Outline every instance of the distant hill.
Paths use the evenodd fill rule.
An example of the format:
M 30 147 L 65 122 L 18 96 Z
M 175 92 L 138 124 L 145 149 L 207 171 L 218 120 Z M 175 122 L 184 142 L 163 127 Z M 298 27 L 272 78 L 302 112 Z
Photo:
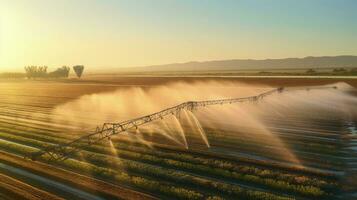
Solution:
M 255 60 L 249 59 L 243 59 L 221 60 L 213 61 L 195 62 L 179 63 L 160 65 L 155 65 L 143 67 L 139 67 L 131 68 L 130 72 L 131 71 L 198 71 L 209 71 L 218 70 L 222 71 L 247 70 L 254 70 L 283 69 L 302 69 L 315 68 L 313 69 L 322 68 L 348 68 L 357 67 L 357 56 L 326 56 L 322 57 L 314 57 L 296 58 L 274 59 Z

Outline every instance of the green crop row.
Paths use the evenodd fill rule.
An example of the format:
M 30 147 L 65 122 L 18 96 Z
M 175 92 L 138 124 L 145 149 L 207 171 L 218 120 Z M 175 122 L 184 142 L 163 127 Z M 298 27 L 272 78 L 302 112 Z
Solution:
M 117 171 L 110 169 L 97 166 L 87 163 L 71 159 L 68 159 L 64 161 L 56 164 L 61 166 L 84 174 L 88 174 L 114 181 L 127 185 L 130 185 L 151 192 L 155 193 L 159 193 L 163 195 L 178 199 L 203 199 L 205 196 L 201 193 L 181 187 L 173 186 L 156 181 L 141 177 L 135 176 L 131 176 L 126 173 Z M 268 199 L 287 200 L 292 198 L 283 197 L 268 193 L 264 192 L 257 191 L 244 189 L 240 187 L 237 187 L 233 190 L 227 187 L 227 191 L 231 191 L 231 193 L 239 196 L 239 198 L 246 199 L 257 199 L 261 200 Z M 34 149 L 14 144 L 8 142 L 0 141 L 0 148 L 11 152 L 15 152 L 21 154 L 25 154 L 29 152 L 33 152 Z M 226 184 L 227 185 L 221 185 L 222 188 L 230 186 Z M 207 197 L 209 199 L 216 198 L 218 197 Z
M 47 132 L 42 130 L 38 130 L 30 128 L 28 128 L 28 132 L 32 134 L 31 138 L 36 138 L 44 141 L 56 143 L 52 140 L 55 139 L 60 138 L 67 139 L 73 139 L 77 137 L 78 136 L 60 134 L 60 133 Z M 313 171 L 307 169 L 297 168 L 284 166 L 278 165 L 280 166 L 274 165 L 272 166 L 275 168 L 281 168 L 284 170 L 295 171 L 299 173 L 301 172 L 310 174 L 314 174 L 325 177 L 331 177 L 334 175 L 330 174 L 322 173 L 315 170 Z M 262 164 L 267 167 L 271 166 L 271 163 L 260 161 L 255 160 L 254 162 L 253 160 L 254 165 L 256 163 L 260 165 Z M 11 131 L 15 134 L 17 134 L 21 133 L 21 134 L 26 137 L 27 136 L 22 134 L 24 134 L 28 133 L 26 132 L 22 131 L 15 130 L 17 131 Z M 21 127 L 16 127 L 16 129 L 20 129 L 23 130 Z M 305 179 L 299 179 L 299 181 L 303 180 Z M 26 127 L 26 124 L 24 124 L 24 127 Z M 124 141 L 120 141 L 121 144 Z M 248 161 L 252 162 L 252 160 Z M 212 156 L 215 157 L 217 156 Z M 309 158 L 304 158 L 307 159 Z
M 124 158 L 138 160 L 155 164 L 164 164 L 169 167 L 173 167 L 171 165 L 164 161 L 165 158 L 171 160 L 177 160 L 183 162 L 188 162 L 193 164 L 209 166 L 215 168 L 217 168 L 228 171 L 231 173 L 242 173 L 248 175 L 252 175 L 264 178 L 275 178 L 273 179 L 306 186 L 314 186 L 326 188 L 336 188 L 335 183 L 328 183 L 325 181 L 305 176 L 283 173 L 278 171 L 274 171 L 266 169 L 262 169 L 251 166 L 238 165 L 235 163 L 214 159 L 210 159 L 189 155 L 191 154 L 173 153 L 161 152 L 156 150 L 135 146 L 131 146 L 121 143 L 123 144 L 116 144 L 119 155 Z M 14 141 L 41 148 L 48 146 L 48 144 L 41 142 L 43 140 L 36 140 L 30 139 L 30 140 L 14 135 L 2 133 L 1 137 Z M 107 154 L 111 153 L 111 149 L 99 146 L 83 147 L 87 150 Z M 57 143 L 64 143 L 64 139 L 55 139 L 53 138 L 49 139 L 45 136 L 38 136 L 46 142 Z M 29 134 L 25 134 L 28 138 L 32 138 Z M 201 173 L 206 173 L 204 172 L 198 171 Z
M 286 192 L 297 193 L 307 196 L 326 196 L 326 193 L 317 187 L 312 186 L 296 185 L 283 181 L 276 180 L 271 178 L 262 178 L 257 176 L 244 174 L 221 169 L 213 168 L 205 166 L 206 165 L 193 164 L 185 162 L 176 161 L 171 159 L 162 159 L 152 156 L 144 155 L 137 153 L 126 151 L 121 151 L 119 156 L 125 158 L 129 157 L 132 159 L 141 161 L 146 160 L 152 163 L 159 165 L 178 169 L 183 170 L 191 171 L 200 174 L 204 174 L 211 175 L 217 177 L 222 177 L 236 181 L 248 183 L 252 183 L 264 186 L 273 189 Z M 16 136 L 7 135 L 7 139 L 15 140 L 16 142 L 23 143 L 27 145 L 42 147 L 47 146 L 45 143 L 35 140 L 23 138 Z M 137 172 L 141 171 L 137 169 L 145 169 L 146 165 L 141 163 L 137 163 L 134 170 Z M 111 160 L 112 158 L 108 158 L 108 160 L 105 159 L 107 166 L 110 166 Z M 133 166 L 130 162 L 126 162 L 125 165 L 126 167 Z M 93 160 L 94 157 L 87 156 L 93 161 L 98 162 L 98 160 Z M 2 137 L 6 136 L 6 134 L 1 134 Z M 102 158 L 101 163 L 101 166 L 104 162 Z
M 95 166 L 91 164 L 78 161 L 77 160 L 67 159 L 65 162 L 57 163 L 63 167 L 85 174 L 101 176 L 105 178 L 110 179 L 123 183 L 132 185 L 150 191 L 155 192 L 159 192 L 169 196 L 175 197 L 178 199 L 201 199 L 204 197 L 203 194 L 193 191 L 182 188 L 178 188 L 171 186 L 167 185 L 163 185 L 158 182 L 139 177 L 131 176 L 123 172 L 119 173 L 115 172 L 112 170 Z M 21 155 L 27 155 L 28 153 L 35 152 L 35 149 L 4 141 L 0 139 L 0 149 L 8 152 L 15 153 Z
M 160 151 L 144 147 L 133 146 L 122 144 L 116 144 L 115 147 L 119 150 L 124 150 L 143 154 L 147 154 L 163 158 L 171 159 L 194 164 L 199 164 L 209 166 L 214 168 L 218 168 L 228 170 L 234 172 L 238 172 L 251 175 L 254 175 L 265 178 L 273 178 L 277 180 L 283 180 L 292 183 L 303 185 L 310 185 L 319 187 L 332 188 L 336 188 L 336 183 L 302 175 L 287 173 L 277 170 L 264 169 L 249 165 L 231 162 L 229 161 L 210 158 L 199 157 L 186 153 L 173 153 Z
M 320 181 L 317 179 L 310 179 L 304 176 L 300 176 L 278 172 L 274 172 L 270 170 L 257 168 L 257 167 L 237 165 L 236 163 L 229 162 L 216 159 L 210 159 L 193 156 L 189 154 L 177 153 L 169 153 L 136 146 L 128 145 L 121 143 L 115 145 L 120 152 L 124 150 L 132 152 L 136 152 L 142 154 L 147 154 L 152 155 L 156 157 L 160 157 L 173 159 L 181 161 L 190 162 L 194 164 L 201 164 L 206 165 L 217 168 L 222 168 L 224 169 L 242 173 L 254 175 L 267 178 L 274 178 L 278 180 L 284 180 L 290 182 L 295 182 L 296 184 L 311 185 L 320 187 L 329 185 L 324 181 Z M 41 144 L 36 144 L 42 141 L 53 143 L 64 143 L 67 141 L 63 139 L 57 139 L 47 136 L 35 135 L 28 133 L 16 132 L 20 135 L 28 138 L 32 138 L 37 139 L 31 143 L 27 143 L 27 145 L 32 145 L 35 143 L 37 146 L 41 146 Z M 107 148 L 103 148 L 100 146 L 93 146 L 89 147 L 85 147 L 87 150 L 92 151 L 100 152 L 108 154 L 111 151 Z M 7 135 L 7 139 L 13 139 L 17 137 L 13 135 Z M 125 154 L 122 155 L 125 156 Z
M 214 189 L 229 195 L 235 195 L 240 196 L 240 193 L 235 193 L 235 191 L 239 191 L 236 186 L 233 184 L 229 184 L 217 182 L 209 181 L 204 179 L 189 175 L 185 173 L 171 169 L 167 169 L 153 166 L 135 162 L 129 162 L 122 160 L 116 160 L 112 158 L 101 155 L 86 155 L 82 152 L 81 157 L 90 162 L 95 163 L 101 166 L 110 166 L 115 168 L 124 169 L 135 172 L 153 176 L 170 181 L 180 182 L 185 185 L 188 184 L 199 187 L 204 187 L 210 190 Z M 283 192 L 296 192 L 303 195 L 317 197 L 321 197 L 326 195 L 326 193 L 316 187 L 308 186 L 308 187 L 292 185 L 288 183 L 282 181 L 278 182 L 272 179 L 266 179 L 262 180 L 255 176 L 244 175 L 240 174 L 239 176 L 240 180 L 244 180 L 258 184 L 263 183 L 269 187 L 269 189 L 275 189 L 279 190 Z M 205 167 L 207 174 L 213 174 L 220 175 L 216 172 L 221 172 L 220 176 L 221 175 L 226 176 L 234 176 L 231 178 L 237 178 L 237 174 L 228 174 L 224 173 L 225 171 L 213 169 L 209 171 Z M 172 163 L 175 165 L 183 164 L 176 161 L 166 159 L 162 162 L 167 163 Z M 190 165 L 191 169 L 196 168 L 195 165 Z M 201 168 L 204 166 L 197 166 L 197 168 Z
M 221 147 L 225 147 L 230 149 L 234 148 L 238 148 L 241 150 L 245 150 L 250 152 L 254 152 L 260 155 L 260 154 L 264 154 L 266 157 L 266 149 L 262 148 L 256 148 L 262 145 L 261 144 L 255 143 L 247 143 L 243 140 L 229 140 L 224 138 L 220 138 L 215 136 L 211 138 L 213 142 L 214 141 L 219 141 L 220 148 Z M 338 157 L 334 157 L 321 155 L 313 155 L 305 154 L 302 152 L 293 152 L 296 154 L 301 158 L 308 160 L 312 160 L 315 162 L 313 163 L 321 164 L 321 166 L 329 166 L 329 168 L 338 167 L 340 167 L 344 165 L 344 163 Z M 274 158 L 277 156 L 273 154 L 271 157 Z M 216 142 L 211 145 L 219 144 Z M 284 149 L 280 149 L 279 151 L 284 151 Z
M 31 134 L 31 138 L 35 138 L 41 140 L 49 142 L 56 143 L 58 138 L 67 139 L 72 139 L 76 138 L 76 136 L 68 135 L 65 136 L 64 134 L 46 132 L 34 130 L 22 131 L 16 130 L 17 131 L 7 129 L 7 130 L 4 131 L 12 132 L 12 133 L 26 137 L 30 136 Z M 311 171 L 310 170 L 298 168 L 296 169 L 290 167 L 286 170 L 301 171 L 303 171 L 309 173 L 311 173 Z M 325 172 L 324 174 L 318 173 L 321 174 L 323 176 L 327 176 L 327 174 Z M 123 143 L 123 141 L 115 141 L 118 142 Z M 63 142 L 65 141 L 61 141 L 61 143 Z M 313 172 L 313 173 L 317 173 L 315 172 L 317 171 Z M 276 168 L 276 166 L 273 167 Z M 42 133 L 44 134 L 39 134 Z M 264 163 L 267 164 L 269 163 Z
M 294 149 L 303 149 L 308 151 L 309 152 L 313 152 L 321 154 L 332 155 L 336 155 L 340 156 L 345 154 L 340 152 L 338 146 L 336 145 L 326 144 L 322 144 L 319 142 L 313 142 L 308 140 L 304 141 L 300 141 L 295 138 L 287 138 L 283 140 L 287 145 Z M 231 135 L 225 132 L 221 133 L 217 131 L 209 130 L 211 131 L 206 131 L 207 136 L 214 141 L 220 141 L 229 142 L 243 140 L 244 138 L 244 142 L 250 141 L 253 142 L 258 142 L 256 138 L 256 135 L 251 136 L 247 135 L 241 136 L 243 137 L 238 137 L 235 135 Z M 259 141 L 259 143 L 265 143 L 268 145 L 270 144 L 269 141 Z
M 120 149 L 124 145 L 135 148 L 138 147 L 145 148 L 147 153 L 151 150 L 161 153 L 168 153 L 168 152 L 172 153 L 171 156 L 177 154 L 181 155 L 190 156 L 201 159 L 207 159 L 213 162 L 217 160 L 218 162 L 222 161 L 224 167 L 226 161 L 236 166 L 252 166 L 265 169 L 267 168 L 276 170 L 280 173 L 284 173 L 286 172 L 294 174 L 306 174 L 313 177 L 317 177 L 320 179 L 338 180 L 335 174 L 310 168 L 306 168 L 287 165 L 285 165 L 268 161 L 252 159 L 242 157 L 238 157 L 224 156 L 222 157 L 215 153 L 211 152 L 202 152 L 192 151 L 184 149 L 172 147 L 171 146 L 159 145 L 155 144 L 153 145 L 154 149 L 148 147 L 148 146 L 138 142 L 129 141 L 123 138 L 119 139 L 112 138 L 114 143 L 119 143 L 115 146 Z M 130 150 L 134 152 L 134 149 Z M 182 158 L 186 160 L 186 157 Z

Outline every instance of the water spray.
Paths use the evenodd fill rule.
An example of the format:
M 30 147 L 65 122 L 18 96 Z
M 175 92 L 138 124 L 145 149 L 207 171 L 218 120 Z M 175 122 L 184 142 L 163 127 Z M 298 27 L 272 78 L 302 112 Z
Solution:
M 97 127 L 96 131 L 87 135 L 85 135 L 71 142 L 64 144 L 58 145 L 41 150 L 30 155 L 25 157 L 30 159 L 35 160 L 45 155 L 49 156 L 49 161 L 62 161 L 67 159 L 71 155 L 77 152 L 81 151 L 83 146 L 88 146 L 99 143 L 104 139 L 109 138 L 114 135 L 125 132 L 132 128 L 138 128 L 138 127 L 156 120 L 161 120 L 168 116 L 175 115 L 173 116 L 178 116 L 180 112 L 186 110 L 191 112 L 200 107 L 208 106 L 213 105 L 220 105 L 236 103 L 249 102 L 257 102 L 261 100 L 267 96 L 271 95 L 275 93 L 281 93 L 285 91 L 295 90 L 299 90 L 303 89 L 305 90 L 320 89 L 337 89 L 337 86 L 331 87 L 319 87 L 297 88 L 291 88 L 287 90 L 283 87 L 276 88 L 272 90 L 262 93 L 258 95 L 240 98 L 234 98 L 214 100 L 200 101 L 188 101 L 172 107 L 156 112 L 152 114 L 137 118 L 118 123 L 104 123 L 101 127 Z M 208 141 L 205 141 L 208 147 L 209 145 Z

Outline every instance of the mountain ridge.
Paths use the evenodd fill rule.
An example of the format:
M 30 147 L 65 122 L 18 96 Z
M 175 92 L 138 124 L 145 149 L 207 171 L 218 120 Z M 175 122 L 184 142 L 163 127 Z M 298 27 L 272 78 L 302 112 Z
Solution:
M 148 66 L 134 67 L 129 70 L 154 71 L 210 71 L 221 70 L 225 71 L 234 70 L 251 70 L 286 69 L 290 68 L 293 69 L 307 69 L 311 68 L 315 69 L 322 68 L 352 68 L 357 67 L 357 56 L 349 55 L 343 55 L 339 56 L 309 56 L 301 58 L 293 58 L 271 59 L 231 59 L 223 60 L 201 61 L 193 61 L 181 63 L 176 63 L 157 65 L 150 65 Z

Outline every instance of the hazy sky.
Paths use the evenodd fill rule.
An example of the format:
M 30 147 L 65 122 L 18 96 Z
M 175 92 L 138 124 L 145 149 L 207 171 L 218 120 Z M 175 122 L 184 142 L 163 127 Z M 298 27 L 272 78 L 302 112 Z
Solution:
M 357 0 L 170 0 L 0 0 L 0 71 L 9 71 L 22 70 L 25 65 L 47 65 L 53 68 L 64 65 L 83 64 L 94 69 L 102 69 L 178 62 L 241 58 L 252 58 L 252 59 L 314 56 L 327 55 L 357 55 Z

